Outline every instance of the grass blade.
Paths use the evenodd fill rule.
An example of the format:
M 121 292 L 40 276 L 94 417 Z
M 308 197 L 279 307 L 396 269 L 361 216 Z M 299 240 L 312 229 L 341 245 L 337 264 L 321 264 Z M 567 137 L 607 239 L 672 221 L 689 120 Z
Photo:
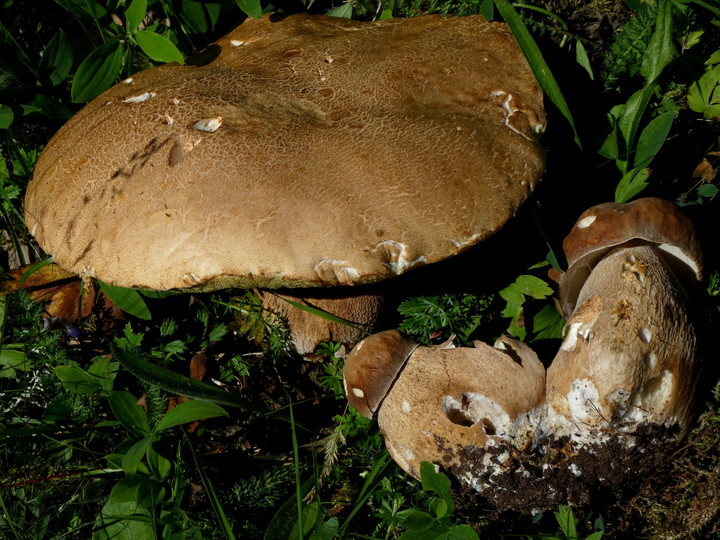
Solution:
M 574 122 L 573 118 L 566 101 L 554 77 L 535 42 L 523 22 L 521 17 L 507 0 L 493 0 L 496 7 L 512 31 L 542 90 L 551 102 L 568 122 L 573 132 L 573 138 L 578 147 L 582 147 Z

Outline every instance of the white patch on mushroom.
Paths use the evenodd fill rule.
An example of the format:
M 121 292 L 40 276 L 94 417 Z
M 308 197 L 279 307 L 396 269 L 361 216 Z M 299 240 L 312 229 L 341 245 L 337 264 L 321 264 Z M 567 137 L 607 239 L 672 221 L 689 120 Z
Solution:
M 200 283 L 203 281 L 194 273 L 191 272 L 189 273 L 184 274 L 183 279 L 188 282 Z
M 172 104 L 176 105 L 176 106 L 180 104 L 180 100 L 176 98 L 174 98 L 171 100 Z
M 649 329 L 645 327 L 641 327 L 639 331 L 639 336 L 642 342 L 646 344 L 650 343 L 652 337 L 652 333 Z
M 469 245 L 472 245 L 476 243 L 478 238 L 482 235 L 478 233 L 472 235 L 464 241 L 459 241 L 451 239 L 448 239 L 450 243 L 452 243 L 455 247 L 459 249 Z
M 401 405 L 401 408 L 404 413 L 408 413 L 411 411 L 411 407 L 409 403 L 407 401 L 403 401 Z
M 409 260 L 407 254 L 407 246 L 399 242 L 390 240 L 386 240 L 377 244 L 375 247 L 368 250 L 372 253 L 381 250 L 386 254 L 387 262 L 383 263 L 395 274 L 401 274 L 405 271 L 417 265 L 426 263 L 425 257 L 419 256 L 413 260 Z
M 324 59 L 325 62 L 328 63 L 333 63 L 334 59 L 332 56 L 326 56 Z
M 596 219 L 596 215 L 589 215 L 591 216 L 587 216 L 579 221 L 578 222 L 576 226 L 577 228 L 582 229 L 589 227 Z
M 207 132 L 215 132 L 221 127 L 222 123 L 222 117 L 218 116 L 216 117 L 212 117 L 206 118 L 199 120 L 192 125 L 191 128 L 197 130 Z
M 143 102 L 155 97 L 157 93 L 148 91 L 138 95 L 132 96 L 122 100 L 122 103 L 134 104 Z
M 646 365 L 649 369 L 653 369 L 656 367 L 657 363 L 657 358 L 656 354 L 652 351 L 651 351 L 644 355 L 644 361 Z
M 232 39 L 230 42 L 231 46 L 236 47 L 237 47 L 241 46 L 245 44 L 245 41 Z
M 122 83 L 127 84 L 129 84 L 133 82 L 133 77 L 128 77 L 122 81 Z
M 623 421 L 635 424 L 648 421 L 661 422 L 671 400 L 674 385 L 673 376 L 669 371 L 665 370 L 658 376 L 649 379 L 643 387 L 639 389 L 630 396 L 630 405 L 627 411 L 622 418 Z
M 324 259 L 315 264 L 314 270 L 320 278 L 329 283 L 337 283 L 343 285 L 352 285 L 359 277 L 359 272 L 354 268 L 348 265 L 346 260 Z
M 695 274 L 698 275 L 700 274 L 700 270 L 696 261 L 695 261 L 686 254 L 677 246 L 672 245 L 668 244 L 659 244 L 657 248 L 670 254 L 679 259 L 692 269 Z
M 359 398 L 363 398 L 365 394 L 364 393 L 362 389 L 355 387 L 353 389 L 352 387 L 352 392 L 355 396 Z
M 174 124 L 174 120 L 170 115 L 166 114 L 164 117 L 164 120 L 167 125 L 172 125 Z
M 512 131 L 519 135 L 524 139 L 532 141 L 532 138 L 517 129 L 510 124 L 510 120 L 514 114 L 521 110 L 516 108 L 512 105 L 513 95 L 501 90 L 490 92 L 491 96 L 497 96 L 499 97 L 506 96 L 502 104 L 503 110 L 503 124 Z
M 487 435 L 494 435 L 500 432 L 506 432 L 511 422 L 509 415 L 493 400 L 484 395 L 473 392 L 462 393 L 461 402 L 450 396 L 444 396 L 443 401 L 443 411 L 450 421 L 458 425 L 471 426 L 479 425 Z
M 582 421 L 603 413 L 599 404 L 599 398 L 597 390 L 592 381 L 588 379 L 576 379 L 572 384 L 571 389 L 567 396 L 567 401 L 569 405 L 571 413 L 574 419 Z
M 570 324 L 568 332 L 561 346 L 561 350 L 566 351 L 573 351 L 577 343 L 577 338 L 579 330 L 582 326 L 582 321 Z

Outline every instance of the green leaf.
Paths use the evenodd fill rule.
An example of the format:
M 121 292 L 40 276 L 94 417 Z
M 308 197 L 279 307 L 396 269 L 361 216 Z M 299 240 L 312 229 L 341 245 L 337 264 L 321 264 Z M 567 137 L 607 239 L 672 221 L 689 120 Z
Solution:
M 145 302 L 139 292 L 133 289 L 118 287 L 99 281 L 101 289 L 114 304 L 127 313 L 144 320 L 151 320 L 151 315 Z
M 139 356 L 114 345 L 110 348 L 114 357 L 131 373 L 142 380 L 165 390 L 181 395 L 197 399 L 257 412 L 268 413 L 267 407 L 244 399 L 212 385 L 186 377 L 178 373 L 153 364 Z
M 172 462 L 164 456 L 162 451 L 160 451 L 160 441 L 155 440 L 147 450 L 146 455 L 149 467 L 153 474 L 154 474 L 161 480 L 167 477 L 172 468 Z
M 509 302 L 523 304 L 526 295 L 536 299 L 543 299 L 551 295 L 553 291 L 546 282 L 536 276 L 524 274 L 518 276 L 513 283 L 499 292 L 502 298 Z
M 342 4 L 327 11 L 325 15 L 330 16 L 344 18 L 351 18 L 353 10 L 352 2 L 348 1 L 343 3 Z
M 634 146 L 637 131 L 650 99 L 655 91 L 656 85 L 648 85 L 643 89 L 636 92 L 629 98 L 618 118 L 617 127 L 619 133 L 622 137 L 622 147 L 618 149 L 619 158 L 625 161 L 624 165 L 620 166 L 620 170 L 624 173 L 628 171 L 628 165 Z
M 133 35 L 142 50 L 153 60 L 159 62 L 176 62 L 180 64 L 184 64 L 184 58 L 182 54 L 174 44 L 166 37 L 149 30 L 140 30 Z
M 557 512 L 553 512 L 559 525 L 566 537 L 571 538 L 577 538 L 576 524 L 577 520 L 574 517 L 572 511 L 568 506 L 560 505 Z
M 138 487 L 144 480 L 143 478 L 136 476 L 121 478 L 111 490 L 108 500 L 119 503 L 137 500 L 138 496 Z
M 0 129 L 8 129 L 12 123 L 14 119 L 14 114 L 11 108 L 4 105 L 0 105 Z
M 533 333 L 535 334 L 532 340 L 547 339 L 558 339 L 562 338 L 562 332 L 565 322 L 563 318 L 554 306 L 548 304 L 539 311 L 533 318 Z
M 192 422 L 197 420 L 222 416 L 228 416 L 228 413 L 220 406 L 210 402 L 196 401 L 186 401 L 179 404 L 165 414 L 155 427 L 154 431 L 159 432 L 165 429 L 178 425 Z
M 65 81 L 72 67 L 73 61 L 73 51 L 69 39 L 61 28 L 55 35 L 50 42 L 45 48 L 39 64 L 39 68 L 41 75 L 47 77 L 53 86 L 57 86 Z
M 144 18 L 147 10 L 147 0 L 132 0 L 132 1 L 125 11 L 126 29 L 127 34 L 132 34 L 138 29 Z
M 418 510 L 415 510 L 407 514 L 401 525 L 415 532 L 421 532 L 429 530 L 435 524 L 435 520 L 431 515 L 426 512 Z
M 646 83 L 650 84 L 655 82 L 663 70 L 677 54 L 673 42 L 673 24 L 671 8 L 673 3 L 669 0 L 661 0 L 656 20 L 655 29 L 647 48 L 644 53 L 640 72 L 646 79 Z
M 108 89 L 116 79 L 122 67 L 122 44 L 118 41 L 112 41 L 97 48 L 88 55 L 78 68 L 72 83 L 71 96 L 73 102 L 80 103 L 89 101 Z
M 597 531 L 587 536 L 585 540 L 601 540 L 603 535 L 603 531 Z
M 479 540 L 479 536 L 472 528 L 467 525 L 460 525 L 452 527 L 449 531 L 446 538 L 449 540 Z
M 717 185 L 711 184 L 706 184 L 699 186 L 697 190 L 699 195 L 706 198 L 711 198 L 717 195 L 720 190 Z
M 633 162 L 633 168 L 642 168 L 647 167 L 663 145 L 667 138 L 674 120 L 674 115 L 672 111 L 661 114 L 648 123 L 648 124 L 639 136 L 636 151 Z
M 449 479 L 445 474 L 435 471 L 434 465 L 429 462 L 422 462 L 420 471 L 421 475 L 421 482 L 424 490 L 433 492 L 444 500 L 447 504 L 446 515 L 451 515 L 455 509 L 455 505 L 450 492 L 451 483 Z
M 122 468 L 126 475 L 131 476 L 135 475 L 142 460 L 146 453 L 146 452 L 150 445 L 155 439 L 155 435 L 149 435 L 144 437 L 131 446 L 122 459 Z
M 590 61 L 584 46 L 580 41 L 576 41 L 576 62 L 587 71 L 590 79 L 594 81 L 594 75 Z
M 634 169 L 624 175 L 618 184 L 615 191 L 615 203 L 621 203 L 626 202 L 633 198 L 647 187 L 647 182 L 650 172 L 648 168 L 644 168 L 639 170 Z
M 434 498 L 430 503 L 429 507 L 430 511 L 434 514 L 437 519 L 441 519 L 447 515 L 448 507 L 447 503 L 444 499 L 440 498 Z
M 565 99 L 554 77 L 537 46 L 518 13 L 514 9 L 508 0 L 494 0 L 495 5 L 513 33 L 541 88 L 550 101 L 566 120 L 572 129 L 575 143 L 581 148 L 581 144 L 572 115 Z
M 261 18 L 262 14 L 262 8 L 260 0 L 235 0 L 239 8 L 245 13 L 251 17 L 257 19 Z
M 148 421 L 147 414 L 142 407 L 137 404 L 137 400 L 133 395 L 126 391 L 112 391 L 110 399 L 110 405 L 114 415 L 127 430 L 132 434 L 139 437 L 150 435 L 151 431 Z
M 16 375 L 16 370 L 29 371 L 32 367 L 28 357 L 24 351 L 10 346 L 5 346 L 0 349 L 0 377 L 9 378 L 14 378 Z
M 64 387 L 68 390 L 78 394 L 90 394 L 98 392 L 106 392 L 110 390 L 112 386 L 112 382 L 110 379 L 101 377 L 87 372 L 79 367 L 70 365 L 66 366 L 59 366 L 54 369 L 54 373 L 62 383 Z

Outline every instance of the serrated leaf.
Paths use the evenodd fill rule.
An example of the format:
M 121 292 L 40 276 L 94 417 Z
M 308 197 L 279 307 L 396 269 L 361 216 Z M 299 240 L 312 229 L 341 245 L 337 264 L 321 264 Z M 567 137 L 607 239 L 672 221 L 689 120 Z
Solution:
M 257 19 L 261 18 L 262 14 L 262 8 L 260 0 L 235 0 L 239 8 L 245 13 L 251 17 Z
M 176 62 L 180 64 L 184 64 L 184 58 L 182 54 L 174 44 L 166 37 L 149 30 L 143 30 L 136 32 L 133 36 L 142 50 L 154 61 L 167 63 L 170 62 Z
M 100 281 L 99 282 L 101 289 L 109 299 L 121 309 L 129 314 L 144 320 L 151 320 L 151 315 L 145 302 L 137 290 L 114 286 Z
M 132 0 L 132 1 L 125 11 L 126 33 L 131 34 L 137 30 L 144 19 L 147 9 L 147 0 Z
M 116 79 L 122 67 L 122 47 L 120 41 L 112 41 L 97 48 L 88 55 L 79 66 L 72 83 L 71 90 L 72 102 L 81 103 L 89 101 L 108 89 Z
M 220 406 L 210 402 L 196 401 L 186 401 L 179 404 L 164 415 L 155 427 L 154 431 L 159 432 L 174 426 L 192 422 L 197 420 L 222 416 L 228 416 L 228 413 Z
M 523 274 L 518 276 L 512 284 L 500 291 L 500 296 L 510 303 L 518 303 L 522 304 L 524 301 L 524 296 L 529 296 L 536 299 L 543 299 L 551 295 L 553 291 L 545 281 L 535 276 L 527 274 Z
M 136 398 L 126 391 L 112 391 L 110 399 L 110 405 L 114 415 L 121 424 L 132 434 L 139 437 L 148 436 L 151 432 L 146 413 L 143 408 L 138 405 Z
M 562 338 L 562 332 L 565 322 L 563 318 L 554 306 L 550 305 L 545 307 L 533 317 L 533 340 L 546 339 L 558 339 Z

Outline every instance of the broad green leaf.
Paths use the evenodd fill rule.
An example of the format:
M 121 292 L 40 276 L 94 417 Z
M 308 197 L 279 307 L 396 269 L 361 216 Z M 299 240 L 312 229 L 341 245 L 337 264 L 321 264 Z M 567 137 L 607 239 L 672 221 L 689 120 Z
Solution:
M 262 8 L 260 0 L 235 0 L 239 8 L 245 13 L 251 17 L 257 19 L 261 18 L 262 14 Z
M 327 11 L 326 15 L 335 17 L 344 18 L 351 18 L 353 10 L 352 6 L 352 2 L 345 2 L 340 5 Z
M 518 276 L 512 284 L 500 291 L 500 296 L 508 302 L 521 303 L 524 301 L 524 296 L 529 296 L 536 299 L 543 299 L 551 295 L 553 291 L 544 280 L 532 275 L 524 274 Z
M 402 526 L 407 528 L 415 532 L 421 532 L 429 530 L 435 524 L 435 520 L 431 515 L 426 512 L 418 510 L 414 510 L 408 514 L 402 522 Z
M 150 470 L 161 480 L 167 477 L 170 472 L 172 467 L 172 463 L 168 458 L 164 456 L 162 451 L 160 451 L 160 441 L 155 440 L 147 450 L 146 455 Z
M 451 483 L 449 479 L 445 474 L 435 471 L 434 465 L 429 462 L 423 461 L 420 468 L 422 486 L 425 491 L 431 491 L 444 500 L 447 504 L 446 515 L 451 515 L 455 509 L 455 505 L 450 492 Z
M 89 18 L 92 20 L 98 20 L 107 13 L 107 9 L 98 0 L 54 0 L 60 5 L 74 15 L 80 18 Z
M 466 525 L 458 525 L 451 528 L 448 532 L 446 536 L 447 540 L 479 540 L 479 536 L 470 526 Z
M 448 507 L 447 503 L 444 499 L 440 498 L 435 498 L 430 502 L 429 507 L 430 511 L 434 514 L 437 519 L 441 519 L 447 515 Z
M 575 143 L 581 148 L 581 144 L 572 115 L 565 99 L 554 77 L 532 37 L 518 14 L 508 0 L 493 0 L 496 7 L 510 28 L 516 39 L 541 88 L 550 101 L 567 121 L 572 129 Z
M 587 536 L 585 540 L 601 540 L 604 532 L 598 531 Z
M 650 41 L 643 55 L 643 59 L 640 72 L 645 78 L 647 84 L 654 83 L 664 69 L 676 55 L 676 50 L 673 44 L 673 35 L 672 2 L 669 0 L 660 0 L 660 7 L 659 7 L 654 31 Z
M 706 198 L 710 198 L 716 196 L 720 190 L 717 185 L 711 184 L 706 184 L 699 186 L 697 191 L 699 195 Z
M 622 137 L 622 146 L 618 148 L 619 159 L 624 160 L 626 164 L 620 168 L 623 173 L 627 172 L 628 168 L 629 157 L 633 152 L 637 131 L 642 118 L 649 102 L 655 90 L 656 86 L 651 84 L 633 94 L 624 106 L 618 120 L 618 130 Z
M 100 281 L 99 282 L 101 289 L 114 304 L 127 313 L 144 320 L 151 320 L 151 315 L 145 302 L 137 290 L 114 286 Z
M 112 391 L 110 399 L 110 405 L 114 415 L 129 432 L 135 436 L 142 437 L 149 435 L 151 432 L 146 412 L 137 404 L 137 400 L 133 395 L 126 391 Z
M 61 28 L 55 35 L 50 42 L 45 48 L 39 64 L 39 68 L 41 76 L 46 76 L 53 86 L 57 86 L 65 81 L 72 67 L 73 61 L 73 51 L 69 39 Z
M 480 0 L 480 12 L 485 19 L 489 21 L 494 21 L 494 5 L 493 0 Z
M 150 445 L 155 439 L 155 435 L 149 435 L 144 437 L 131 446 L 122 459 L 122 466 L 123 470 L 127 476 L 133 476 L 137 473 L 138 468 Z
M 54 369 L 55 374 L 66 389 L 78 394 L 89 394 L 107 391 L 111 388 L 112 384 L 111 380 L 91 374 L 76 366 L 68 365 L 66 366 L 59 366 Z
M 0 129 L 8 129 L 12 123 L 14 119 L 14 114 L 11 108 L 4 105 L 0 105 Z
M 715 117 L 719 117 L 717 110 L 720 106 L 720 65 L 716 65 L 713 69 L 705 72 L 697 81 L 693 82 L 689 89 L 687 96 L 688 105 L 690 109 L 696 112 L 701 113 L 707 118 L 711 119 Z
M 120 41 L 112 41 L 99 47 L 89 54 L 79 66 L 72 83 L 71 96 L 73 102 L 79 103 L 88 102 L 110 87 L 117 77 L 122 67 L 122 47 Z
M 633 168 L 642 168 L 647 167 L 663 145 L 667 138 L 674 120 L 674 115 L 672 111 L 661 114 L 649 122 L 638 138 L 637 149 L 633 161 Z
M 191 422 L 202 419 L 229 415 L 222 407 L 211 402 L 197 401 L 186 401 L 179 404 L 165 414 L 155 427 L 154 431 L 159 432 L 170 427 Z
M 623 175 L 615 190 L 615 202 L 620 203 L 627 202 L 638 194 L 648 186 L 647 182 L 650 172 L 646 167 L 640 170 L 634 169 Z
M 558 339 L 562 338 L 562 332 L 565 322 L 563 318 L 559 313 L 555 307 L 551 305 L 547 305 L 540 310 L 533 318 L 533 341 L 541 339 Z
M 139 25 L 141 24 L 145 16 L 147 9 L 147 0 L 133 0 L 125 11 L 126 29 L 126 34 L 131 34 L 138 30 Z
M 142 30 L 135 33 L 134 37 L 142 50 L 153 60 L 159 62 L 176 62 L 180 64 L 184 64 L 184 58 L 182 54 L 172 42 L 166 37 L 149 30 Z
M 119 480 L 111 490 L 108 500 L 119 503 L 137 500 L 138 496 L 137 495 L 139 485 L 143 482 L 143 478 L 136 476 L 126 477 Z
M 0 349 L 0 377 L 9 378 L 14 378 L 16 375 L 16 370 L 27 371 L 31 369 L 31 365 L 29 359 L 24 351 L 18 348 L 11 348 L 11 346 L 5 346 Z

